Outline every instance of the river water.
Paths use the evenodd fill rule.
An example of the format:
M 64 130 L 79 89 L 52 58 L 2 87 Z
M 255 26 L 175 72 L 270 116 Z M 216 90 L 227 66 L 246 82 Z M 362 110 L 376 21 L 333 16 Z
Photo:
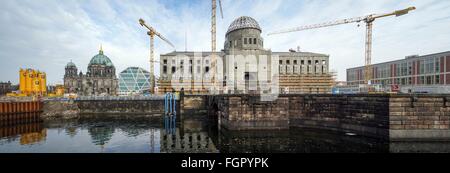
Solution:
M 441 146 L 449 146 L 449 143 L 438 143 L 441 147 L 434 149 L 423 143 L 398 143 L 394 144 L 378 139 L 360 136 L 358 134 L 308 129 L 293 129 L 282 131 L 266 131 L 230 132 L 218 128 L 213 122 L 199 118 L 185 118 L 182 123 L 178 123 L 175 128 L 165 128 L 161 121 L 152 119 L 128 119 L 106 118 L 94 118 L 90 117 L 73 120 L 46 121 L 42 123 L 23 124 L 15 126 L 0 127 L 0 153 L 97 153 L 101 152 L 112 153 L 231 153 L 334 153 L 370 153 L 399 152 L 421 152 L 420 146 L 425 146 L 429 151 L 423 152 L 450 152 L 450 147 L 445 148 Z

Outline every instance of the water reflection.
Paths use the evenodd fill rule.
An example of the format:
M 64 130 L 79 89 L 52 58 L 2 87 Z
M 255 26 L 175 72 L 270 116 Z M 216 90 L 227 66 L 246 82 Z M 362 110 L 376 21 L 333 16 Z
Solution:
M 21 124 L 14 126 L 0 127 L 0 138 L 4 138 L 11 139 L 10 141 L 15 141 L 18 139 L 20 140 L 18 141 L 20 145 L 29 145 L 38 143 L 46 140 L 47 134 L 47 130 L 43 127 L 42 123 L 32 123 L 28 124 Z
M 214 153 L 218 152 L 227 153 L 330 153 L 338 152 L 343 153 L 400 152 L 450 152 L 450 143 L 440 142 L 432 143 L 414 142 L 399 142 L 389 143 L 383 140 L 355 135 L 348 135 L 343 132 L 335 132 L 307 129 L 294 129 L 283 131 L 266 131 L 232 132 L 219 129 L 214 121 L 205 120 L 203 116 L 185 116 L 182 122 L 176 124 L 176 128 L 166 129 L 163 121 L 144 119 L 129 119 L 83 118 L 75 120 L 48 121 L 44 123 L 35 123 L 4 127 L 0 127 L 0 152 L 50 152 L 54 153 L 65 152 L 71 153 L 110 152 L 119 152 L 130 153 L 134 152 L 177 153 Z

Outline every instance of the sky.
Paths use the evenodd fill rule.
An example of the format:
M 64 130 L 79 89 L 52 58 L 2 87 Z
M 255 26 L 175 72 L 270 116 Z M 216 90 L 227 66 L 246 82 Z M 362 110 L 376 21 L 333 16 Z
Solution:
M 84 74 L 91 58 L 98 53 L 100 45 L 116 67 L 117 74 L 131 66 L 136 66 L 149 70 L 149 39 L 144 28 L 138 24 L 138 19 L 142 18 L 174 44 L 177 51 L 210 51 L 211 37 L 210 33 L 211 17 L 211 0 L 53 0 L 1 0 L 0 5 L 0 81 L 18 82 L 20 68 L 32 68 L 47 72 L 48 84 L 63 84 L 64 66 L 72 60 Z M 373 14 L 384 13 L 415 6 L 416 10 L 407 15 L 399 17 L 390 17 L 379 19 L 374 22 L 372 64 L 400 59 L 410 55 L 426 55 L 450 50 L 450 1 L 435 0 L 269 0 L 222 0 L 224 19 L 218 14 L 217 25 L 217 47 L 222 50 L 226 31 L 232 21 L 241 16 L 250 16 L 257 20 L 262 28 L 265 48 L 274 51 L 285 51 L 300 46 L 301 51 L 330 54 L 330 70 L 337 72 L 337 80 L 346 80 L 346 69 L 364 65 L 365 31 L 364 23 L 359 28 L 356 23 L 278 35 L 267 36 L 267 33 L 281 29 Z M 172 52 L 173 48 L 159 39 L 155 39 L 156 59 L 161 54 Z M 159 73 L 159 67 L 155 65 L 155 71 Z

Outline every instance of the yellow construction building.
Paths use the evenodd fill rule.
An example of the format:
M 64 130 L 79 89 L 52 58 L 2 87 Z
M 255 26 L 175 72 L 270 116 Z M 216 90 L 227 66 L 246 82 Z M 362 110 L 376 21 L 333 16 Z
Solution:
M 46 74 L 47 73 L 36 70 L 30 69 L 20 69 L 20 85 L 19 89 L 20 93 L 16 93 L 22 96 L 42 96 L 46 95 L 47 91 L 46 82 Z

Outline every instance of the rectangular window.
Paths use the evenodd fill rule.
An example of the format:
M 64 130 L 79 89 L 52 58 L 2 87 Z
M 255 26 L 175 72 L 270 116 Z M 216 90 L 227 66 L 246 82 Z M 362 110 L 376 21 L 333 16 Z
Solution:
M 308 60 L 308 65 L 311 65 L 312 63 L 312 61 L 310 60 Z
M 252 44 L 252 40 L 253 39 L 249 38 L 249 44 Z
M 315 60 L 315 65 L 319 65 L 319 61 L 317 60 Z
M 209 64 L 209 60 L 206 60 L 205 63 L 208 64 Z
M 207 65 L 205 68 L 205 73 L 208 73 L 209 71 L 209 67 Z
M 163 64 L 167 64 L 167 59 L 164 59 L 163 62 Z
M 290 60 L 286 60 L 286 64 L 290 65 L 288 64 L 290 64 Z
M 294 60 L 294 64 L 297 65 L 297 60 Z
M 436 58 L 435 63 L 435 71 L 436 73 L 440 73 L 440 59 L 438 58 Z
M 172 66 L 172 73 L 175 73 L 176 69 L 176 67 L 174 66 Z
M 279 65 L 282 65 L 283 64 L 282 60 L 279 60 Z
M 247 44 L 247 38 L 244 38 L 244 44 Z
M 163 73 L 166 74 L 167 74 L 167 66 L 164 65 L 163 68 Z
M 197 64 L 201 64 L 201 60 L 197 60 Z
M 197 73 L 201 73 L 201 69 L 200 66 L 197 66 Z
M 182 66 L 184 64 L 184 60 L 181 60 L 180 63 Z
M 256 38 L 253 38 L 253 44 L 257 44 Z
M 301 60 L 301 65 L 304 65 L 304 60 Z

